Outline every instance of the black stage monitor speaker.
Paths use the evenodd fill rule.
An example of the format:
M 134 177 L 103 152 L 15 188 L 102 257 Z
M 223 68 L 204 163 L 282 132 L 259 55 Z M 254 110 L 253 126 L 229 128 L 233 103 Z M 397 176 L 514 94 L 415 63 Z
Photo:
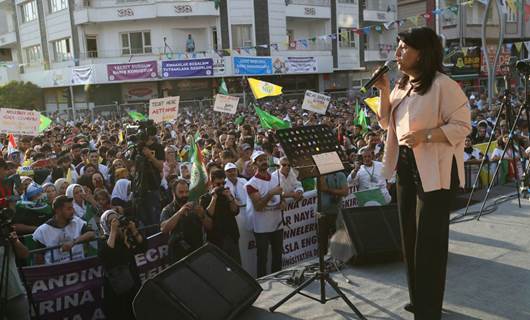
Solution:
M 353 245 L 355 253 L 352 259 L 352 264 L 358 264 L 375 263 L 393 261 L 401 259 L 402 255 L 400 231 L 397 206 L 393 205 L 387 206 L 355 207 L 342 210 L 344 221 Z
M 207 244 L 169 267 L 153 278 L 145 282 L 135 298 L 133 304 L 133 309 L 137 320 L 157 320 L 172 319 L 185 320 L 190 319 L 211 320 L 232 319 L 256 300 L 262 290 L 258 282 L 239 265 L 214 245 Z

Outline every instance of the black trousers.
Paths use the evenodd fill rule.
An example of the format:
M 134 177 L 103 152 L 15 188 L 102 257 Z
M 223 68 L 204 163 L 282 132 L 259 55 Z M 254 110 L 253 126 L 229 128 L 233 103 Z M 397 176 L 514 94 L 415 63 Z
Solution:
M 254 233 L 255 238 L 256 242 L 257 252 L 257 277 L 264 277 L 267 273 L 267 260 L 269 243 L 271 247 L 271 273 L 273 273 L 281 270 L 282 264 L 283 231 L 282 229 L 276 231 L 267 233 Z
M 415 306 L 415 320 L 434 320 L 441 319 L 447 264 L 449 228 L 449 216 L 452 203 L 459 185 L 458 172 L 455 158 L 453 157 L 451 176 L 451 190 L 437 190 L 424 193 L 412 149 L 405 147 L 400 147 L 397 171 L 397 194 L 403 250 L 407 272 L 410 301 Z

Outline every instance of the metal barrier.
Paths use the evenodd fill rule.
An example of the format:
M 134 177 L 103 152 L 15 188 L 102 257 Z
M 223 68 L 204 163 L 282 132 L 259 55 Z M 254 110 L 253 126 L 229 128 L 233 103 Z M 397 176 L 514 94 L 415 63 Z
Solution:
M 29 251 L 30 255 L 26 261 L 26 265 L 32 266 L 36 265 L 45 264 L 44 260 L 40 263 L 35 263 L 41 261 L 35 261 L 35 255 L 43 255 L 50 250 L 52 262 L 54 259 L 54 251 L 61 248 L 62 244 L 51 247 L 40 248 L 36 249 L 32 249 Z M 100 235 L 97 230 L 95 239 L 84 241 L 75 245 L 84 245 L 84 254 L 85 258 L 97 255 L 97 250 L 98 240 L 103 239 L 102 235 Z M 156 224 L 154 225 L 144 226 L 138 228 L 138 231 L 146 238 L 160 232 L 160 225 Z M 33 234 L 28 234 L 20 237 L 21 242 L 27 247 L 33 248 L 37 246 L 33 240 Z M 93 242 L 96 244 L 96 248 L 87 248 Z M 70 260 L 73 260 L 72 250 L 70 253 Z

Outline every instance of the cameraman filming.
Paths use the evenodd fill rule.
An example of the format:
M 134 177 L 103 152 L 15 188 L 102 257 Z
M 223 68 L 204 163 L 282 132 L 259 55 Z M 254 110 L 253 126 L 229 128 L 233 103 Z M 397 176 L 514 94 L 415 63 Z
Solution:
M 145 226 L 158 224 L 161 210 L 160 203 L 161 199 L 160 193 L 161 177 L 163 170 L 163 164 L 165 160 L 165 156 L 163 146 L 156 141 L 156 127 L 152 121 L 146 121 L 140 123 L 139 133 L 137 135 L 137 143 L 133 157 L 136 171 L 133 186 L 133 199 L 135 203 L 138 216 Z
M 16 259 L 26 259 L 29 255 L 29 251 L 20 241 L 17 236 L 16 232 L 12 231 L 9 235 L 7 244 L 0 245 L 0 261 L 9 261 L 7 265 L 7 271 L 3 270 L 4 264 L 0 262 L 0 274 L 4 275 L 5 271 L 8 278 L 3 280 L 5 282 L 0 284 L 0 309 L 3 315 L 3 319 L 24 320 L 30 320 L 29 307 L 26 291 L 20 278 L 16 264 Z M 7 296 L 4 297 L 5 289 L 7 283 Z M 5 256 L 6 248 L 9 254 Z M 5 211 L 1 213 L 3 215 Z
M 226 176 L 223 170 L 218 169 L 210 172 L 210 191 L 200 197 L 199 203 L 206 211 L 207 216 L 212 219 L 212 228 L 207 233 L 207 237 L 208 241 L 217 246 L 236 261 L 240 264 L 241 260 L 239 248 L 239 229 L 235 218 L 239 212 L 238 204 L 232 194 L 229 188 L 225 188 L 225 180 Z

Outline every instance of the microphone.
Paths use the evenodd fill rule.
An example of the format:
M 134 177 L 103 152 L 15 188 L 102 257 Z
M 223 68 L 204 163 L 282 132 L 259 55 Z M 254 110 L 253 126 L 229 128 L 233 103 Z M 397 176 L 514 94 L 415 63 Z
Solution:
M 366 93 L 373 85 L 378 79 L 391 70 L 393 70 L 396 66 L 396 61 L 394 60 L 389 60 L 381 67 L 380 67 L 372 77 L 360 90 L 361 93 Z

